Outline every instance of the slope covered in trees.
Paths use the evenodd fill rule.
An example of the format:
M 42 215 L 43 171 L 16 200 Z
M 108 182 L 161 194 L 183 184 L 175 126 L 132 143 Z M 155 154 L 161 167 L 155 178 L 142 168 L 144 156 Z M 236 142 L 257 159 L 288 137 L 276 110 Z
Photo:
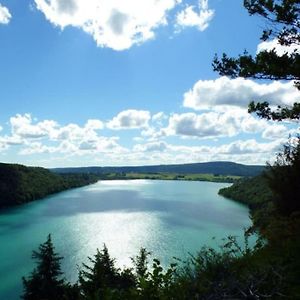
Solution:
M 110 173 L 127 173 L 131 172 L 136 173 L 166 173 L 189 174 L 217 174 L 221 175 L 244 176 L 254 176 L 259 174 L 263 171 L 264 167 L 257 165 L 245 165 L 232 162 L 223 162 L 222 161 L 218 162 L 194 163 L 188 164 L 160 165 L 146 166 L 134 166 L 112 167 L 89 167 L 67 168 L 60 168 L 52 169 L 52 171 L 59 173 L 93 173 L 97 174 Z
M 245 204 L 252 207 L 261 203 L 270 202 L 272 199 L 272 192 L 267 183 L 267 179 L 261 175 L 251 178 L 245 178 L 238 181 L 229 187 L 220 189 L 219 194 L 227 198 L 229 198 Z
M 16 164 L 8 164 L 0 163 L 0 208 L 24 203 L 45 197 L 45 196 L 71 188 L 83 186 L 97 181 L 97 176 L 90 174 L 65 174 L 63 175 L 55 174 L 46 169 L 38 167 L 28 167 Z

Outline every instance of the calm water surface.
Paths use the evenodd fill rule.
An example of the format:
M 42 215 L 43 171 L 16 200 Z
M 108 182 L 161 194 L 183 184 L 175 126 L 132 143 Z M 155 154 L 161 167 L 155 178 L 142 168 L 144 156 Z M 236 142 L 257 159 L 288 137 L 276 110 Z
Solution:
M 93 185 L 68 191 L 12 209 L 0 211 L 0 299 L 9 300 L 17 299 L 22 290 L 21 277 L 28 274 L 34 266 L 31 257 L 32 250 L 37 248 L 39 244 L 45 241 L 48 233 L 51 233 L 57 251 L 64 257 L 62 267 L 67 279 L 76 282 L 78 266 L 83 262 L 87 262 L 87 256 L 92 256 L 105 242 L 111 255 L 117 259 L 118 266 L 131 265 L 130 257 L 136 256 L 140 247 L 145 247 L 152 252 L 154 257 L 159 257 L 165 265 L 171 262 L 173 256 L 181 258 L 187 257 L 189 252 L 194 253 L 204 244 L 216 247 L 221 243 L 221 239 L 229 234 L 243 236 L 243 229 L 251 224 L 248 214 L 248 208 L 238 203 L 225 199 L 217 194 L 219 189 L 230 184 L 203 182 L 134 180 L 124 181 L 119 181 L 101 181 Z

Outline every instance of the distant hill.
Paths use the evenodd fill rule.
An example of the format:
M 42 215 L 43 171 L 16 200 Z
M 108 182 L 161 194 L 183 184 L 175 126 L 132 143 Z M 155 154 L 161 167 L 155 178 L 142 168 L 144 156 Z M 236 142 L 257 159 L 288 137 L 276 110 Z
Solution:
M 50 170 L 56 173 L 90 173 L 94 174 L 115 173 L 132 173 L 130 172 L 139 173 L 166 173 L 189 174 L 216 174 L 223 175 L 244 176 L 248 176 L 250 177 L 258 175 L 264 170 L 264 166 L 256 165 L 246 165 L 230 162 L 207 162 L 205 163 L 177 164 L 169 165 L 138 166 L 109 167 L 98 167 L 94 166 L 90 167 L 62 168 L 55 168 Z
M 24 203 L 41 198 L 54 193 L 62 191 L 67 189 L 86 185 L 97 181 L 97 176 L 90 174 L 56 174 L 46 169 L 38 167 L 28 167 L 16 164 L 8 164 L 0 163 L 0 208 L 11 206 Z

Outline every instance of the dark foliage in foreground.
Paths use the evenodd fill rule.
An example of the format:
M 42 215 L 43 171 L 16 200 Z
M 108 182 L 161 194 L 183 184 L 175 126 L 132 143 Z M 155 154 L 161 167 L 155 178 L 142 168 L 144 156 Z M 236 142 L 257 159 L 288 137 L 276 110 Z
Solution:
M 33 299 L 37 300 L 44 299 L 61 299 L 64 292 L 65 281 L 59 278 L 63 274 L 61 271 L 60 262 L 62 258 L 57 255 L 54 251 L 54 247 L 51 240 L 51 236 L 49 235 L 46 242 L 40 245 L 38 251 L 33 251 L 32 258 L 37 261 L 37 266 L 32 273 L 27 279 L 23 278 L 23 284 L 25 288 L 25 292 L 22 298 L 26 300 Z
M 133 259 L 133 268 L 120 269 L 115 266 L 115 261 L 110 256 L 105 246 L 92 257 L 88 265 L 84 264 L 79 272 L 79 278 L 77 283 L 71 284 L 62 278 L 62 274 L 60 270 L 60 257 L 54 251 L 53 245 L 49 236 L 46 242 L 39 247 L 39 251 L 33 253 L 33 257 L 39 261 L 37 267 L 27 279 L 23 278 L 24 288 L 23 299 L 30 300 L 42 299 L 46 300 L 61 299 L 71 300 L 110 299 L 257 299 L 280 299 L 284 296 L 294 300 L 299 292 L 297 281 L 299 262 L 299 243 L 288 243 L 279 247 L 262 246 L 259 242 L 252 250 L 248 245 L 248 239 L 246 234 L 244 246 L 240 246 L 234 237 L 228 237 L 219 251 L 205 247 L 187 261 L 172 264 L 165 270 L 158 259 L 153 259 L 151 268 L 149 265 L 149 252 L 141 248 L 139 255 Z
M 55 174 L 46 169 L 38 167 L 28 167 L 16 164 L 8 164 L 0 163 L 0 208 L 11 206 L 28 202 L 41 198 L 51 194 L 71 188 L 83 186 L 97 181 L 97 176 L 90 174 L 62 174 L 64 175 Z

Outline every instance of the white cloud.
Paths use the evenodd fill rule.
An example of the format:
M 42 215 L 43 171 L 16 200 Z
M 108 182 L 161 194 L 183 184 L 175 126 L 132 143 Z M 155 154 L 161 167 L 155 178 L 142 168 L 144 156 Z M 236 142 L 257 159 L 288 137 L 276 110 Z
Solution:
M 270 126 L 269 126 L 263 131 L 262 136 L 263 138 L 268 139 L 274 140 L 279 139 L 285 138 L 287 139 L 289 135 L 289 131 L 287 127 L 281 124 L 274 124 Z
M 99 131 L 104 128 L 104 124 L 100 120 L 94 119 L 87 120 L 82 126 L 72 123 L 61 125 L 53 120 L 46 120 L 38 121 L 29 114 L 22 115 L 18 114 L 10 118 L 11 135 L 0 135 L 0 148 L 1 156 L 7 154 L 9 148 L 14 147 L 22 157 L 31 155 L 36 162 L 37 154 L 45 159 L 45 164 L 50 166 L 54 163 L 54 159 L 58 159 L 62 164 L 76 165 L 80 164 L 125 165 L 199 162 L 218 160 L 226 160 L 249 164 L 260 164 L 273 158 L 280 144 L 286 140 L 288 134 L 296 130 L 281 123 L 269 122 L 256 118 L 240 108 L 235 108 L 222 111 L 214 111 L 199 113 L 191 113 L 173 114 L 169 116 L 166 127 L 158 125 L 157 121 L 167 116 L 158 113 L 153 119 L 148 111 L 129 110 L 122 112 L 111 121 L 114 129 L 133 128 L 139 128 L 142 136 L 132 138 L 132 144 L 126 148 L 119 143 L 120 138 L 115 136 L 102 136 Z M 272 141 L 258 142 L 248 134 L 262 133 L 262 138 Z M 228 140 L 218 138 L 238 136 L 238 140 L 229 143 Z M 28 163 L 28 158 L 23 159 Z M 125 133 L 125 139 L 129 138 Z
M 38 125 L 32 125 L 32 119 L 30 114 L 26 114 L 22 115 L 18 114 L 15 116 L 10 118 L 10 122 L 12 130 L 12 134 L 18 136 L 22 138 L 41 138 L 47 136 L 49 132 L 56 124 L 55 122 L 47 121 L 47 120 L 37 124 Z
M 113 152 L 117 153 L 126 152 L 127 150 L 118 144 L 118 137 L 108 137 L 100 136 L 97 131 L 104 128 L 104 124 L 100 120 L 94 119 L 88 119 L 84 126 L 80 126 L 72 123 L 62 126 L 52 120 L 45 120 L 38 122 L 33 119 L 30 114 L 26 114 L 22 115 L 18 114 L 10 118 L 11 136 L 0 136 L 1 149 L 6 149 L 14 145 L 23 145 L 22 149 L 20 150 L 20 154 L 25 155 L 40 153 L 58 153 L 75 154 L 80 155 L 84 153 L 96 153 Z
M 279 145 L 280 147 L 282 140 L 269 143 L 259 143 L 255 140 L 253 139 L 249 139 L 251 140 L 241 140 L 235 141 L 227 145 L 222 145 L 219 149 L 219 153 L 224 154 L 247 154 L 252 153 L 256 154 L 263 153 L 271 153 L 277 150 L 278 150 Z
M 152 117 L 152 122 L 156 123 L 158 125 L 162 125 L 163 121 L 169 118 L 168 117 L 164 112 L 159 112 L 155 114 Z
M 3 137 L 0 136 L 0 143 L 5 144 L 8 146 L 15 145 L 21 145 L 25 142 L 24 141 L 20 136 L 7 136 L 7 135 Z
M 11 16 L 11 15 L 7 7 L 3 6 L 0 3 L 0 24 L 8 24 L 10 22 Z
M 148 123 L 151 118 L 150 112 L 149 111 L 139 110 L 129 109 L 131 110 L 126 110 L 121 112 L 115 117 L 110 121 L 107 123 L 107 127 L 111 129 L 117 130 L 124 129 L 133 129 L 144 128 L 148 127 Z
M 89 119 L 86 124 L 85 127 L 86 128 L 92 130 L 97 130 L 105 128 L 104 127 L 104 123 L 97 119 Z
M 167 145 L 166 143 L 162 141 L 157 141 L 159 142 L 154 142 L 143 144 L 138 144 L 133 147 L 133 151 L 142 152 L 162 152 L 166 150 L 168 146 Z
M 165 131 L 167 135 L 176 135 L 193 137 L 206 138 L 218 137 L 227 136 L 233 136 L 237 134 L 239 130 L 239 126 L 238 119 L 228 113 L 221 114 L 214 112 L 209 112 L 198 115 L 194 113 L 175 114 L 171 116 L 169 120 L 169 124 Z
M 268 41 L 264 41 L 257 45 L 257 53 L 261 52 L 262 51 L 271 51 L 274 49 L 277 54 L 277 55 L 281 56 L 287 53 L 289 54 L 296 53 L 300 54 L 300 49 L 299 45 L 293 44 L 289 46 L 285 46 L 281 45 L 280 44 L 277 39 L 275 39 Z
M 233 161 L 248 164 L 265 164 L 265 162 L 274 159 L 274 153 L 279 149 L 282 144 L 283 140 L 279 140 L 266 143 L 260 143 L 253 139 L 247 140 L 238 140 L 231 143 L 214 146 L 203 145 L 195 146 L 179 145 L 169 144 L 165 142 L 153 142 L 142 144 L 138 144 L 133 147 L 132 152 L 126 154 L 123 158 L 123 163 L 128 164 L 126 165 L 139 162 L 145 164 L 153 164 L 186 163 L 212 161 Z
M 206 139 L 235 136 L 242 133 L 247 134 L 255 134 L 265 132 L 271 132 L 271 128 L 279 126 L 276 122 L 264 120 L 250 114 L 244 109 L 232 107 L 234 108 L 218 111 L 203 112 L 199 114 L 193 113 L 174 114 L 169 117 L 168 125 L 165 127 L 162 126 L 158 127 L 149 127 L 141 132 L 141 135 L 147 139 L 147 141 L 158 141 L 163 138 L 171 136 L 180 136 L 186 138 L 197 138 Z M 271 139 L 265 135 L 261 137 Z
M 167 13 L 174 8 L 181 0 L 126 0 L 128 1 L 117 0 L 35 0 L 37 9 L 43 12 L 47 20 L 48 20 L 56 26 L 63 28 L 70 26 L 76 27 L 81 29 L 92 36 L 96 42 L 98 46 L 111 48 L 115 50 L 122 50 L 130 48 L 132 45 L 142 43 L 150 39 L 154 38 L 156 29 L 160 26 L 167 24 Z
M 250 114 L 247 113 L 246 110 L 243 110 L 240 114 L 241 119 L 240 128 L 242 132 L 249 133 L 257 133 L 262 131 L 269 126 L 270 126 L 271 122 L 264 119 L 259 119 Z
M 199 0 L 198 7 L 196 8 L 193 6 L 188 6 L 182 11 L 178 13 L 176 17 L 177 21 L 177 24 L 182 27 L 196 27 L 198 30 L 203 31 L 207 28 L 214 15 L 214 10 L 208 8 L 208 0 Z
M 40 142 L 31 142 L 29 143 L 28 143 L 26 148 L 21 149 L 19 153 L 22 155 L 28 155 L 46 153 L 53 153 L 57 151 L 58 150 L 54 147 L 50 147 L 45 145 Z
M 267 101 L 272 105 L 291 105 L 299 100 L 298 90 L 294 86 L 293 82 L 284 83 L 277 81 L 272 82 L 268 84 L 257 83 L 251 80 L 242 78 L 230 79 L 224 76 L 214 80 L 200 80 L 194 85 L 192 89 L 184 94 L 184 100 L 183 105 L 197 110 L 206 109 L 214 109 L 218 106 L 234 106 L 246 108 L 250 101 Z

